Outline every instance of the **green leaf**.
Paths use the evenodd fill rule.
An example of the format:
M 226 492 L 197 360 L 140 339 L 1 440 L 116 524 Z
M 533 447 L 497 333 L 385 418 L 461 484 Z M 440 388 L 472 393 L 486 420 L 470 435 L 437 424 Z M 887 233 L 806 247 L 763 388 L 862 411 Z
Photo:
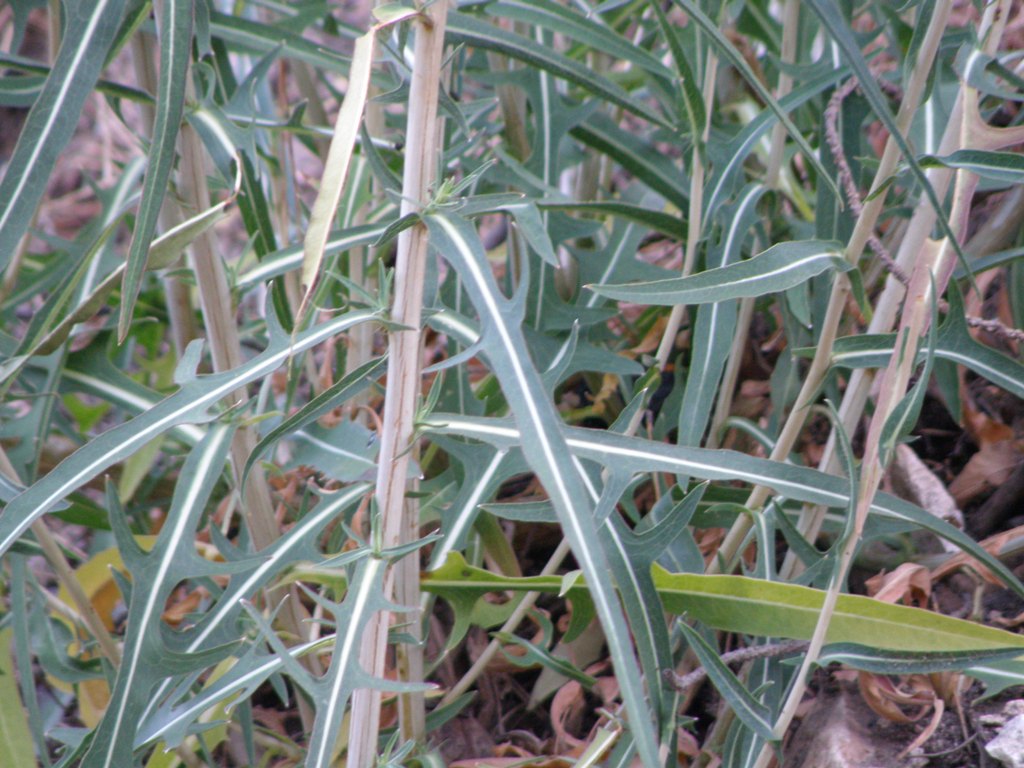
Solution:
M 354 421 L 344 420 L 334 428 L 328 429 L 314 423 L 291 433 L 293 447 L 292 458 L 285 468 L 292 469 L 302 466 L 312 467 L 328 478 L 344 482 L 349 482 L 375 474 L 376 466 L 374 459 L 378 447 L 373 434 L 365 427 Z
M 825 595 L 824 591 L 796 585 L 737 576 L 710 576 L 694 574 L 672 574 L 655 565 L 654 579 L 667 611 L 690 616 L 715 629 L 759 636 L 808 640 L 813 634 Z M 886 603 L 863 596 L 840 594 L 827 634 L 827 643 L 854 643 L 884 650 L 915 652 L 1003 651 L 1012 647 L 1021 648 L 1024 656 L 1024 637 L 1009 632 L 916 608 Z
M 915 652 L 884 650 L 872 645 L 861 645 L 854 643 L 836 643 L 825 647 L 819 656 L 818 663 L 822 665 L 835 662 L 845 664 L 860 670 L 889 675 L 928 674 L 945 671 L 960 671 L 968 667 L 975 668 L 979 666 L 1021 656 L 1021 649 L 1015 646 L 991 650 L 947 651 L 923 651 Z
M 681 217 L 642 206 L 620 201 L 576 202 L 562 202 L 543 200 L 537 200 L 537 206 L 542 210 L 560 210 L 571 212 L 605 214 L 626 220 L 681 241 L 686 239 L 686 225 Z
M 710 38 L 712 43 L 721 55 L 735 67 L 746 82 L 777 117 L 818 175 L 819 182 L 827 183 L 836 195 L 841 195 L 836 182 L 823 166 L 817 154 L 810 146 L 788 114 L 756 75 L 746 59 L 693 0 L 674 0 Z
M 175 147 L 183 112 L 192 40 L 193 0 L 167 0 L 160 7 L 159 39 L 160 47 L 160 76 L 156 97 L 156 111 L 140 205 L 129 249 L 122 285 L 118 332 L 120 341 L 125 341 L 149 256 L 150 242 L 155 231 L 175 159 Z
M 787 290 L 829 269 L 848 271 L 852 268 L 843 257 L 841 243 L 810 240 L 776 244 L 751 259 L 734 264 L 707 270 L 692 276 L 625 285 L 597 285 L 588 287 L 601 295 L 615 299 L 650 305 L 704 304 L 739 298 L 754 297 Z
M 528 38 L 503 29 L 461 12 L 452 12 L 448 14 L 447 33 L 449 39 L 478 48 L 498 52 L 564 79 L 595 95 L 621 107 L 661 127 L 672 128 L 666 120 L 641 102 L 633 98 L 621 87 L 582 64 Z
M 603 579 L 609 570 L 608 556 L 600 544 L 597 521 L 559 425 L 560 419 L 535 367 L 526 355 L 527 347 L 514 306 L 500 293 L 476 231 L 463 219 L 433 214 L 425 217 L 432 246 L 454 266 L 484 325 L 481 345 L 500 383 L 511 410 L 520 425 L 524 455 L 551 497 L 565 536 L 578 563 L 592 586 L 592 598 L 606 635 L 611 656 L 618 675 L 623 701 L 630 716 L 630 726 L 642 759 L 652 765 L 658 761 L 657 740 L 622 607 L 612 587 Z
M 66 340 L 77 323 L 88 318 L 97 310 L 113 284 L 108 278 L 88 297 L 76 305 L 72 303 L 81 296 L 84 281 L 98 270 L 98 261 L 120 223 L 120 216 L 113 219 L 99 234 L 80 257 L 77 264 L 68 264 L 65 275 L 51 292 L 42 308 L 35 312 L 27 330 L 14 354 L 8 355 L 0 364 L 0 382 L 5 383 L 16 375 L 33 357 L 52 353 Z
M 721 659 L 716 649 L 712 648 L 700 635 L 700 634 L 684 622 L 680 622 L 679 627 L 711 681 L 741 722 L 762 739 L 766 741 L 776 741 L 772 727 L 772 714 L 770 709 L 753 697 L 729 668 Z
M 979 42 L 976 38 L 964 44 L 957 53 L 953 68 L 967 84 L 987 95 L 1017 101 L 1024 99 L 1024 80 L 1015 72 L 981 49 Z M 1016 86 L 1017 90 L 1006 88 L 1006 84 Z
M 302 429 L 335 408 L 363 391 L 375 381 L 383 371 L 386 363 L 386 355 L 371 360 L 354 370 L 333 385 L 316 396 L 260 439 L 249 455 L 242 474 L 242 482 L 243 486 L 253 465 L 263 456 L 269 447 L 292 432 Z
M 1018 658 L 1008 661 L 992 662 L 975 666 L 965 671 L 969 675 L 983 682 L 986 687 L 985 698 L 995 696 L 1008 688 L 1024 685 L 1024 659 Z
M 709 220 L 741 183 L 746 159 L 777 121 L 777 114 L 769 110 L 761 110 L 747 126 L 732 138 L 722 142 L 710 142 L 706 148 L 712 165 L 712 175 L 707 184 L 705 216 Z M 849 77 L 849 68 L 826 66 L 817 70 L 789 94 L 779 102 L 785 111 L 793 111 L 827 89 Z
M 471 530 L 476 522 L 479 529 L 480 511 L 489 512 L 489 505 L 480 503 L 489 498 L 504 479 L 526 467 L 522 461 L 510 461 L 508 452 L 483 449 L 477 445 L 469 446 L 442 438 L 442 445 L 449 456 L 462 464 L 464 473 L 457 497 L 441 511 L 443 537 L 435 546 L 430 557 L 430 569 L 435 568 L 444 563 L 449 553 L 465 548 Z M 513 556 L 513 562 L 508 563 L 512 574 L 518 567 L 518 561 Z M 548 505 L 548 518 L 554 523 L 554 514 Z M 501 540 L 507 541 L 499 528 Z
M 607 155 L 642 182 L 681 210 L 687 210 L 689 195 L 688 185 L 681 171 L 673 164 L 665 163 L 663 157 L 646 144 L 619 127 L 605 115 L 599 113 L 592 116 L 585 122 L 572 128 L 571 135 L 587 145 Z
M 672 74 L 657 57 L 610 29 L 597 14 L 583 15 L 570 6 L 562 6 L 548 0 L 500 0 L 484 6 L 489 15 L 516 20 L 552 31 L 624 62 L 629 62 L 662 80 L 669 80 Z
M 0 78 L 0 105 L 5 107 L 24 108 L 30 108 L 41 92 L 46 79 L 43 75 L 22 75 L 20 76 L 7 76 Z
M 561 594 L 563 586 L 562 578 L 556 575 L 548 576 L 514 577 L 503 576 L 467 564 L 462 554 L 458 552 L 451 552 L 442 564 L 426 573 L 421 580 L 421 587 L 424 591 L 440 596 L 452 606 L 455 616 L 451 635 L 458 643 L 469 628 L 474 610 L 485 594 L 509 590 L 542 592 L 552 594 Z M 574 623 L 578 620 L 581 625 L 586 626 L 594 616 L 594 605 L 582 581 L 576 581 L 565 595 L 572 602 Z
M 332 494 L 326 494 L 319 504 L 259 555 L 251 570 L 233 574 L 227 587 L 214 606 L 204 614 L 188 637 L 184 653 L 195 653 L 206 647 L 229 643 L 239 637 L 237 621 L 243 610 L 242 601 L 251 599 L 288 568 L 301 561 L 314 562 L 323 557 L 316 545 L 317 538 L 326 526 L 364 498 L 370 489 L 369 485 L 360 483 Z M 231 695 L 237 688 L 221 691 L 221 698 L 217 698 L 215 691 L 208 689 L 169 712 L 159 706 L 172 686 L 172 679 L 166 678 L 154 689 L 146 706 L 138 714 L 139 729 L 135 745 L 136 749 L 160 737 L 174 743 L 173 734 L 183 735 L 189 723 L 215 704 Z M 252 683 L 255 688 L 266 677 Z M 218 684 L 228 685 L 223 679 Z
M 840 595 L 828 632 L 825 661 L 839 660 L 841 654 L 854 666 L 867 669 L 916 665 L 919 670 L 937 670 L 966 665 L 979 667 L 1013 654 L 1024 658 L 1024 636 L 922 609 L 886 603 L 859 595 Z M 809 640 L 814 631 L 826 591 L 801 586 L 740 576 L 713 576 L 686 573 L 674 574 L 654 564 L 653 583 L 666 611 L 691 617 L 713 629 L 756 636 Z M 450 600 L 464 623 L 474 604 L 488 592 L 531 591 L 559 594 L 563 586 L 561 577 L 505 577 L 467 565 L 461 555 L 453 552 L 444 565 L 422 576 L 422 589 Z M 587 582 L 578 578 L 569 589 L 567 597 L 578 608 L 587 595 Z
M 164 399 L 163 395 L 137 382 L 110 361 L 97 345 L 90 346 L 69 355 L 60 383 L 62 393 L 79 392 L 93 395 L 103 402 L 123 409 L 130 414 L 143 413 L 157 405 Z M 186 424 L 171 429 L 169 434 L 182 445 L 190 447 L 198 443 L 206 433 L 206 428 L 190 424 Z
M 368 94 L 372 69 L 376 32 L 374 28 L 357 40 L 353 56 L 352 67 L 348 75 L 348 88 L 339 110 L 318 194 L 311 213 L 305 238 L 301 282 L 304 293 L 296 322 L 296 326 L 301 326 L 319 276 L 331 227 L 346 179 Z
M 1020 398 L 1024 398 L 1024 365 L 1017 361 L 977 341 L 972 335 L 967 325 L 962 296 L 958 287 L 951 283 L 947 296 L 949 307 L 947 318 L 939 330 L 936 346 L 936 356 L 964 366 L 996 385 Z
M 949 293 L 950 310 L 937 335 L 934 353 L 936 358 L 963 366 L 1017 397 L 1024 398 L 1024 364 L 977 341 L 971 334 L 966 322 L 959 290 L 952 284 Z M 895 334 L 867 334 L 862 336 L 844 337 L 837 340 L 833 349 L 832 364 L 839 367 L 856 368 L 868 367 L 881 368 L 889 364 L 896 338 Z M 798 350 L 802 355 L 811 356 L 814 350 Z M 918 353 L 918 364 L 926 358 L 923 350 Z
M 300 245 L 294 245 L 279 250 L 264 257 L 258 265 L 240 275 L 236 283 L 237 289 L 244 292 L 302 266 L 304 255 L 304 248 Z M 328 238 L 324 250 L 324 256 L 333 256 L 353 248 L 377 242 L 386 231 L 392 222 L 386 222 L 381 224 L 362 225 L 332 232 Z
M 144 723 L 138 732 L 135 745 L 136 749 L 161 741 L 172 749 L 178 747 L 190 733 L 194 723 L 208 711 L 214 710 L 226 702 L 231 702 L 238 694 L 247 699 L 272 675 L 283 671 L 286 662 L 284 656 L 273 654 L 259 654 L 254 644 L 247 652 L 232 665 L 229 671 L 195 696 L 161 713 L 160 717 Z M 286 655 L 291 658 L 298 658 L 322 647 L 332 639 L 328 636 L 315 641 L 299 645 L 286 649 Z
M 58 156 L 75 131 L 80 113 L 98 78 L 118 31 L 127 0 L 80 0 L 68 6 L 66 35 L 42 92 L 29 113 L 0 185 L 0 270 L 7 265 L 27 230 L 49 181 Z
M 812 9 L 839 47 L 858 80 L 862 90 L 873 110 L 897 145 L 915 178 L 928 198 L 936 214 L 939 227 L 954 249 L 961 263 L 966 264 L 966 258 L 940 201 L 905 137 L 901 133 L 881 91 L 838 5 L 830 0 L 808 0 L 808 5 Z
M 328 51 L 321 45 L 305 39 L 300 35 L 278 25 L 263 24 L 237 15 L 216 12 L 210 13 L 210 30 L 215 37 L 228 43 L 233 49 L 264 55 L 279 49 L 282 57 L 296 60 L 346 77 L 350 66 L 350 59 L 333 50 Z
M 692 351 L 678 421 L 677 443 L 681 445 L 699 445 L 713 413 L 723 371 L 729 359 L 729 352 L 735 336 L 738 306 L 734 300 L 703 305 L 698 309 L 691 342 Z M 720 268 L 738 262 L 743 241 L 756 220 L 757 204 L 765 190 L 760 184 L 751 184 L 741 194 L 734 205 L 722 209 L 721 219 L 723 223 L 721 238 L 710 251 L 706 259 L 708 268 Z
M 662 605 L 651 575 L 651 565 L 677 537 L 683 534 L 706 489 L 706 485 L 698 486 L 667 514 L 661 524 L 655 522 L 651 528 L 639 534 L 631 531 L 614 507 L 629 488 L 631 477 L 628 473 L 617 473 L 613 468 L 606 483 L 598 510 L 600 519 L 606 520 L 600 532 L 611 566 L 611 576 L 619 591 L 633 632 L 643 673 L 647 680 L 654 679 L 673 664 L 671 641 Z M 659 728 L 671 727 L 674 717 L 675 700 L 667 688 L 661 688 L 659 697 L 652 692 L 650 696 L 657 708 Z
M 27 73 L 20 77 L 10 77 L 0 78 L 0 94 L 10 93 L 11 102 L 4 104 L 8 106 L 30 108 L 42 92 L 51 68 L 37 61 L 0 51 L 0 63 L 13 72 Z M 153 96 L 143 90 L 100 78 L 95 85 L 95 90 L 113 100 L 125 100 L 142 105 L 154 105 Z M 4 99 L 4 95 L 0 95 L 0 100 Z
M 808 468 L 759 458 L 728 450 L 712 450 L 671 445 L 639 438 L 631 438 L 604 431 L 568 427 L 564 429 L 568 447 L 577 457 L 598 462 L 603 466 L 614 466 L 618 472 L 663 472 L 709 480 L 740 481 L 773 489 L 779 494 L 798 501 L 844 508 L 849 504 L 848 480 Z M 877 493 L 872 501 L 871 514 L 902 521 L 930 531 L 954 543 L 993 570 L 1018 594 L 1024 596 L 1024 586 L 1011 571 L 963 532 L 914 505 L 884 493 Z M 510 421 L 439 413 L 430 416 L 423 425 L 428 431 L 460 435 L 492 444 L 499 448 L 511 448 L 519 443 L 519 430 Z
M 123 655 L 109 703 L 95 733 L 93 744 L 82 763 L 83 768 L 109 768 L 123 764 L 125 756 L 130 754 L 139 722 L 136 716 L 148 700 L 153 685 L 166 675 L 202 668 L 227 655 L 228 645 L 202 653 L 176 654 L 164 645 L 161 617 L 172 591 L 183 578 L 212 573 L 210 565 L 196 553 L 194 542 L 195 530 L 209 498 L 224 469 L 234 429 L 222 425 L 210 431 L 186 461 L 165 523 L 149 553 L 143 554 L 135 543 L 119 508 L 110 508 L 111 522 L 118 536 L 119 550 L 137 588 L 132 590 Z M 108 495 L 108 502 L 117 496 Z
M 6 551 L 34 522 L 68 494 L 137 450 L 152 439 L 179 425 L 210 421 L 209 410 L 240 387 L 269 375 L 292 356 L 312 347 L 359 323 L 377 318 L 376 312 L 362 310 L 348 313 L 311 329 L 297 337 L 292 345 L 286 338 L 275 338 L 268 349 L 237 369 L 217 374 L 197 377 L 180 387 L 178 391 L 133 419 L 109 430 L 77 450 L 41 479 L 9 503 L 0 517 L 0 554 Z
M 885 421 L 879 438 L 880 458 L 883 466 L 887 466 L 891 459 L 898 443 L 909 434 L 918 421 L 927 388 L 929 384 L 934 364 L 937 332 L 937 299 L 935 292 L 934 280 L 932 281 L 931 300 L 931 321 L 928 328 L 927 349 L 923 349 L 925 362 L 923 370 L 915 383 L 899 401 L 888 415 Z M 921 343 L 921 339 L 910 339 L 904 335 L 901 355 L 906 354 L 916 355 L 917 348 Z M 916 360 L 909 365 L 914 367 Z
M 373 677 L 363 670 L 359 663 L 362 632 L 340 631 L 335 634 L 330 666 L 323 678 L 314 682 L 310 680 L 303 685 L 315 703 L 316 715 L 312 732 L 309 738 L 305 765 L 309 768 L 327 768 L 335 764 L 335 745 L 343 724 L 346 704 L 353 691 L 360 687 L 373 687 L 396 691 L 426 690 L 433 687 L 427 684 L 402 684 Z M 359 562 L 344 602 L 339 605 L 325 600 L 319 600 L 332 612 L 337 628 L 366 627 L 373 614 L 381 610 L 397 610 L 384 598 L 384 574 L 388 561 L 382 557 L 368 556 Z M 279 655 L 287 651 L 273 633 L 270 638 Z M 299 668 L 293 663 L 292 677 L 302 685 L 302 677 L 295 678 Z
M 651 0 L 650 5 L 657 16 L 660 27 L 672 53 L 684 108 L 682 111 L 690 128 L 690 134 L 695 142 L 701 142 L 707 121 L 703 97 L 689 60 L 684 43 L 677 27 L 673 26 L 659 3 Z M 698 144 L 702 150 L 704 145 Z
M 0 631 L 0 764 L 11 766 L 23 766 L 30 768 L 38 765 L 36 757 L 27 715 L 22 705 L 10 651 L 13 630 L 9 627 Z
M 1014 248 L 970 259 L 970 266 L 973 275 L 977 275 L 984 271 L 1006 265 L 1010 265 L 1024 258 L 1024 248 Z M 953 274 L 953 280 L 960 280 L 967 277 L 966 271 L 961 264 L 957 266 Z
M 153 471 L 163 445 L 163 437 L 161 436 L 142 447 L 126 459 L 123 465 L 122 473 L 117 482 L 118 495 L 125 501 L 131 500 L 139 486 Z
M 518 667 L 542 666 L 552 670 L 569 679 L 575 680 L 589 689 L 596 683 L 596 679 L 582 671 L 566 659 L 557 657 L 547 650 L 525 639 L 509 633 L 501 632 L 494 632 L 493 637 L 508 645 L 514 645 L 524 650 L 524 655 L 520 656 L 505 653 L 509 662 Z
M 1008 152 L 962 149 L 945 156 L 925 155 L 920 160 L 921 166 L 926 168 L 938 166 L 966 170 L 976 174 L 982 178 L 1010 184 L 1019 184 L 1024 181 L 1024 158 L 1021 154 Z
M 151 270 L 167 268 L 173 265 L 189 245 L 201 235 L 227 217 L 226 210 L 233 201 L 234 195 L 225 199 L 168 230 L 149 245 L 145 268 Z M 236 182 L 241 178 L 236 175 Z

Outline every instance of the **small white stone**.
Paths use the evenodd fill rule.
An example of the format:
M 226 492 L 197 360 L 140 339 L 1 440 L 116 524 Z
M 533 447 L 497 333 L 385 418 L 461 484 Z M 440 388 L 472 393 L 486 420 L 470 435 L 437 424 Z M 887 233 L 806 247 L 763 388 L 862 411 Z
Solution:
M 1007 718 L 1024 714 L 1024 699 L 1015 699 L 1005 702 L 1002 712 Z
M 1024 715 L 1017 715 L 1010 720 L 996 737 L 985 746 L 986 752 L 993 758 L 999 761 L 1008 768 L 1024 768 Z
M 999 713 L 987 713 L 979 716 L 978 721 L 980 725 L 993 728 L 998 728 L 1003 726 L 1007 720 L 1007 716 Z

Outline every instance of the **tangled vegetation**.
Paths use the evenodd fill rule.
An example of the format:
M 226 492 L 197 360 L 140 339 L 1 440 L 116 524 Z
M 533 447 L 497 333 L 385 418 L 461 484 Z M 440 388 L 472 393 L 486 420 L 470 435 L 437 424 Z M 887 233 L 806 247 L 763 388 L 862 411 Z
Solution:
M 993 695 L 1024 682 L 1024 640 L 1016 633 L 1023 534 L 1012 515 L 1022 490 L 1024 287 L 1021 259 L 1024 19 L 1018 2 L 770 0 L 488 0 L 338 4 L 316 0 L 21 0 L 0 8 L 0 317 L 0 588 L 0 765 L 53 766 L 749 766 L 784 764 L 806 701 L 855 674 L 863 700 L 885 718 L 919 725 L 903 734 L 905 752 L 921 747 L 977 680 Z

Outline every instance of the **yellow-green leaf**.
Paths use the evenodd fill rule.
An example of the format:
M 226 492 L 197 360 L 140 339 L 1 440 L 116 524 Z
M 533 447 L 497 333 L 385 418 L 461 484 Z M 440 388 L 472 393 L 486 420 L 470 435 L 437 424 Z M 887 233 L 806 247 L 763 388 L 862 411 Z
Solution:
M 667 612 L 684 613 L 716 629 L 760 636 L 810 639 L 826 592 L 801 586 L 737 576 L 711 576 L 691 574 L 673 574 L 655 565 L 654 580 Z M 865 596 L 841 595 L 829 628 L 826 643 L 855 643 L 882 649 L 913 651 L 959 651 L 1020 646 L 1024 654 L 1024 637 L 1008 632 L 921 609 L 885 603 Z
M 12 630 L 8 628 L 0 631 L 0 765 L 29 767 L 37 765 L 26 713 L 22 705 L 14 672 L 14 666 L 10 651 Z

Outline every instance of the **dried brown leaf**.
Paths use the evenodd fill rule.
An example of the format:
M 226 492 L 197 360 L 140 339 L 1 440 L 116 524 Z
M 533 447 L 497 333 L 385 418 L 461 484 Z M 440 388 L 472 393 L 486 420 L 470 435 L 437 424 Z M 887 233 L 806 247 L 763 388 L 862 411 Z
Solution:
M 958 505 L 962 507 L 976 497 L 1006 482 L 1012 472 L 1023 459 L 1014 439 L 1004 439 L 982 445 L 981 449 L 973 455 L 964 468 L 951 484 L 949 490 Z M 1006 429 L 1005 425 L 997 425 Z
M 869 596 L 886 603 L 902 603 L 909 606 L 924 608 L 928 606 L 932 583 L 930 571 L 924 566 L 912 563 L 904 563 L 890 573 L 882 573 L 868 579 L 865 583 Z

